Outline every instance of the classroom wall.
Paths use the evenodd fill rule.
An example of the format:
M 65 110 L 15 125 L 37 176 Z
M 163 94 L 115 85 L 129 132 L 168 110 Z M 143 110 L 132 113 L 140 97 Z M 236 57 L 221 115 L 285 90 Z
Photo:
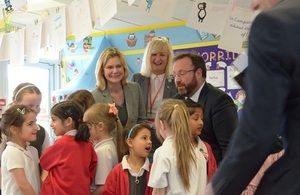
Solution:
M 230 64 L 237 58 L 238 54 L 217 48 L 221 36 L 199 31 L 188 27 L 182 22 L 173 22 L 160 25 L 154 25 L 141 27 L 94 33 L 77 43 L 73 37 L 69 37 L 66 43 L 66 46 L 62 53 L 64 89 L 53 92 L 57 100 L 62 99 L 68 94 L 78 89 L 86 89 L 91 90 L 95 88 L 96 81 L 94 72 L 98 58 L 102 50 L 107 47 L 118 47 L 125 55 L 126 61 L 130 70 L 130 78 L 134 72 L 139 72 L 143 58 L 144 49 L 151 37 L 157 36 L 168 37 L 175 53 L 183 51 L 187 51 L 200 53 L 203 57 L 206 63 L 208 71 L 207 81 L 215 86 L 220 88 L 228 93 L 237 104 L 239 99 L 235 96 L 239 94 L 241 90 L 240 86 L 232 79 L 237 69 Z

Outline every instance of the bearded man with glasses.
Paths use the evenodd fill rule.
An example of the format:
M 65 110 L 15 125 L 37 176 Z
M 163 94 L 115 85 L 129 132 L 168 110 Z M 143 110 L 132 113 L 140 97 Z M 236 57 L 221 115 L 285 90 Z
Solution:
M 173 58 L 173 75 L 178 92 L 174 97 L 176 99 L 185 99 L 189 98 L 200 104 L 204 107 L 204 126 L 201 135 L 200 134 L 201 139 L 209 143 L 212 148 L 215 158 L 218 164 L 220 163 L 224 156 L 230 140 L 230 138 L 238 122 L 237 111 L 233 101 L 230 96 L 223 91 L 206 82 L 206 65 L 202 56 L 194 53 L 181 53 Z

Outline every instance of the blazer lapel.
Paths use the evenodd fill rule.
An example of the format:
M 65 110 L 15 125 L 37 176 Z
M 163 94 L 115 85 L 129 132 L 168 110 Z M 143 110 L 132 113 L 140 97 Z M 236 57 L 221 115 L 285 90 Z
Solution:
M 173 82 L 169 82 L 169 81 L 166 77 L 164 89 L 163 99 L 169 98 L 171 93 L 171 83 Z
M 109 91 L 107 87 L 106 90 L 105 88 L 102 92 L 101 90 L 100 92 L 104 98 L 105 103 L 112 103 L 113 101 Z
M 128 117 L 128 118 L 130 117 L 129 114 L 133 112 L 132 107 L 132 105 L 136 105 L 133 103 L 133 99 L 132 96 L 133 92 L 131 92 L 131 87 L 130 89 L 129 85 L 124 85 L 123 88 L 124 93 L 125 97 L 126 106 Z
M 148 90 L 150 79 L 149 77 L 142 76 L 140 82 L 140 86 L 143 93 L 143 97 L 145 102 L 145 105 L 148 105 Z
M 207 94 L 209 89 L 209 85 L 205 82 L 205 83 L 201 91 L 198 99 L 198 103 L 201 105 L 205 105 L 206 100 L 207 98 Z

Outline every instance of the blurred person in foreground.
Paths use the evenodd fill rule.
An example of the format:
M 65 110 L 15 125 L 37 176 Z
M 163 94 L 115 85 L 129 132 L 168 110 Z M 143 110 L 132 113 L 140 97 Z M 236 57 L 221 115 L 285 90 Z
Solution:
M 299 129 L 300 123 L 300 76 L 300 58 L 299 54 L 300 48 L 300 41 L 295 35 L 300 34 L 300 11 L 300 4 L 298 0 L 252 0 L 252 6 L 254 10 L 260 9 L 261 12 L 255 19 L 252 25 L 249 37 L 249 64 L 245 71 L 243 81 L 247 97 L 245 101 L 244 108 L 239 127 L 235 132 L 226 156 L 218 169 L 211 182 L 206 189 L 206 194 L 240 194 L 257 172 L 267 157 L 275 146 L 278 135 L 282 136 L 285 152 L 282 157 L 267 169 L 258 186 L 255 194 L 300 194 L 300 188 L 297 181 L 300 176 L 300 170 L 298 166 L 300 162 L 300 151 L 299 147 L 300 133 Z

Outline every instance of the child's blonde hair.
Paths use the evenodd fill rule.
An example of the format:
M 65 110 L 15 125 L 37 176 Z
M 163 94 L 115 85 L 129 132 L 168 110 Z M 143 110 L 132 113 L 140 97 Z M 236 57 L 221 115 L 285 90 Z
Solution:
M 123 129 L 121 122 L 118 120 L 118 116 L 116 113 L 110 112 L 110 105 L 106 103 L 97 103 L 93 105 L 92 105 L 84 114 L 87 121 L 85 122 L 96 124 L 100 122 L 104 123 L 108 128 L 108 130 L 111 135 L 111 136 L 116 137 L 116 142 L 117 150 L 118 154 L 119 154 L 122 147 L 120 144 L 122 137 L 120 134 L 122 133 Z M 119 155 L 119 160 L 120 162 L 121 158 Z M 114 131 L 116 130 L 117 132 Z
M 191 174 L 192 169 L 191 168 L 193 162 L 196 166 L 196 159 L 194 151 L 194 147 L 191 142 L 192 138 L 191 130 L 189 123 L 189 117 L 190 117 L 187 106 L 180 100 L 171 99 L 164 100 L 158 109 L 155 120 L 156 132 L 157 135 L 160 135 L 159 128 L 160 130 L 159 121 L 164 122 L 169 128 L 173 136 L 175 141 L 174 145 L 176 153 L 177 165 L 177 170 L 182 181 L 183 185 L 185 189 L 189 190 L 190 186 L 189 178 Z

